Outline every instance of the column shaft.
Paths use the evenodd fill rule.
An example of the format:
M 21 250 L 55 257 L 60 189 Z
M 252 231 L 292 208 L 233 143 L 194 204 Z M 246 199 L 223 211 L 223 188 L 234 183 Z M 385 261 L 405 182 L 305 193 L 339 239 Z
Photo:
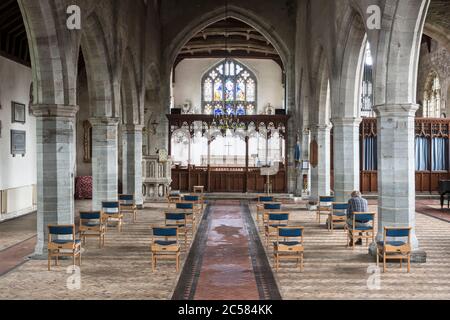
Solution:
M 33 110 L 34 114 L 37 118 L 36 127 L 37 151 L 37 242 L 35 250 L 35 258 L 45 258 L 47 255 L 47 243 L 48 225 L 55 224 L 74 224 L 74 192 L 73 188 L 74 176 L 74 155 L 75 151 L 74 142 L 75 115 L 78 110 L 78 106 L 38 105 L 34 105 Z
M 92 162 L 93 184 L 93 199 L 92 206 L 93 210 L 100 210 L 102 201 L 116 201 L 118 196 L 118 147 L 117 143 L 118 137 L 118 119 L 114 118 L 91 118 L 92 130 Z
M 134 195 L 136 204 L 139 206 L 143 206 L 142 183 L 143 174 L 142 169 L 142 148 L 143 136 L 142 132 L 143 126 L 139 125 L 126 125 L 123 130 L 122 136 L 123 144 L 123 170 L 122 174 L 123 188 L 123 193 Z
M 340 119 L 333 119 L 334 157 L 334 190 L 336 201 L 343 202 L 347 202 L 351 197 L 352 192 L 360 189 L 360 171 L 359 130 L 361 119 L 357 118 L 344 118 Z
M 321 196 L 325 196 L 330 195 L 330 170 L 331 166 L 330 159 L 330 133 L 331 127 L 327 125 L 318 125 L 312 127 L 311 133 L 312 137 L 312 140 L 317 142 L 318 146 L 318 163 L 316 167 L 311 167 L 311 197 L 317 199 Z

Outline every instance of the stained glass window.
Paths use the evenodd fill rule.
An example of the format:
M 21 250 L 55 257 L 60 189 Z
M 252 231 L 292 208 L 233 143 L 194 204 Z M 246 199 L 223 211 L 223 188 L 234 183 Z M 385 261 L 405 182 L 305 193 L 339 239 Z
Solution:
M 238 61 L 231 59 L 225 59 L 208 71 L 203 78 L 202 83 L 202 101 L 203 113 L 210 114 L 220 115 L 225 113 L 241 115 L 250 114 L 254 114 L 256 111 L 255 105 L 257 104 L 257 85 L 256 78 L 252 72 Z M 214 106 L 210 105 L 213 100 Z

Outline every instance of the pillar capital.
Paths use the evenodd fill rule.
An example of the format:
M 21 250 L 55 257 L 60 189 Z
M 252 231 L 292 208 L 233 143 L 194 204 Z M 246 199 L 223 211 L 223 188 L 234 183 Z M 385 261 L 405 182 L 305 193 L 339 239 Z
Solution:
M 414 104 L 410 103 L 412 104 L 389 104 L 377 105 L 373 107 L 373 109 L 376 113 L 378 118 L 379 117 L 415 117 L 416 112 L 419 108 L 420 106 L 418 104 Z
M 126 124 L 122 126 L 122 132 L 132 133 L 137 132 L 142 132 L 144 127 L 143 125 L 137 124 Z
M 75 118 L 76 115 L 79 109 L 79 106 L 73 105 L 69 105 L 47 104 L 33 104 L 31 107 L 34 116 L 41 118 Z
M 96 126 L 118 126 L 120 120 L 118 119 L 120 118 L 106 117 L 95 117 L 89 119 L 90 122 L 93 127 Z
M 338 126 L 355 126 L 359 127 L 362 121 L 362 119 L 358 117 L 346 117 L 342 118 L 332 118 L 331 121 L 335 127 Z

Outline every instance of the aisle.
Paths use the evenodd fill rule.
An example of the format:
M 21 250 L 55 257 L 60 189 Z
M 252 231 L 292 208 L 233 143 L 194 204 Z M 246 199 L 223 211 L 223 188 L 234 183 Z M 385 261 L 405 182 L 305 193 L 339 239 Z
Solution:
M 213 202 L 208 208 L 200 227 L 195 241 L 192 247 L 173 298 L 177 299 L 211 300 L 244 300 L 279 299 L 280 296 L 272 273 L 247 205 L 238 201 L 223 200 Z

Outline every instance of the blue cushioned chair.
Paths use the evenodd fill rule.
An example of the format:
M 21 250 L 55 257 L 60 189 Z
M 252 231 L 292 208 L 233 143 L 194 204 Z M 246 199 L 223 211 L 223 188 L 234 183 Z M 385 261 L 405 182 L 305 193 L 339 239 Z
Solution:
M 332 231 L 334 230 L 336 226 L 341 226 L 345 228 L 347 219 L 347 215 L 348 203 L 333 203 L 332 206 L 330 214 L 329 212 L 328 223 L 328 230 Z
M 123 219 L 123 215 L 120 211 L 120 205 L 118 201 L 110 201 L 106 202 L 102 202 L 102 216 L 104 220 L 106 223 L 106 227 L 108 227 L 108 223 L 112 221 L 116 223 L 119 231 L 120 233 L 122 230 Z
M 266 224 L 268 216 L 268 211 L 272 212 L 281 211 L 282 207 L 282 204 L 278 202 L 269 202 L 267 203 L 262 203 L 257 205 L 257 222 L 260 221 L 260 216 L 262 217 L 261 221 L 263 226 Z
M 87 237 L 95 237 L 99 239 L 99 246 L 100 248 L 104 246 L 105 240 L 106 227 L 104 221 L 102 217 L 102 211 L 96 211 L 92 212 L 80 212 L 80 225 L 79 229 L 80 237 L 85 245 Z
M 176 203 L 176 209 L 185 212 L 192 221 L 192 226 L 195 231 L 196 228 L 196 222 L 200 215 L 200 209 L 198 205 L 194 202 L 181 201 L 181 202 Z
M 264 227 L 267 247 L 269 248 L 269 245 L 272 240 L 272 238 L 277 236 L 279 227 L 284 227 L 288 226 L 289 222 L 289 217 L 290 213 L 288 212 L 268 212 L 267 215 L 267 220 Z
M 319 196 L 319 201 L 316 212 L 316 218 L 318 223 L 320 224 L 321 222 L 321 216 L 324 215 L 328 215 L 331 211 L 332 207 L 332 203 L 335 202 L 335 198 L 331 196 Z
M 274 197 L 270 196 L 259 196 L 258 199 L 258 203 L 263 203 L 274 202 Z
M 55 258 L 55 265 L 58 266 L 59 257 L 66 256 L 72 257 L 73 261 L 73 266 L 77 265 L 76 264 L 76 257 L 79 261 L 79 265 L 81 268 L 81 241 L 76 238 L 75 225 L 48 225 L 48 269 L 50 272 L 51 266 L 51 262 L 52 258 Z
M 151 252 L 152 264 L 152 272 L 155 272 L 156 267 L 158 259 L 163 260 L 176 260 L 176 269 L 179 273 L 180 265 L 180 246 L 178 240 L 178 227 L 153 227 L 152 230 Z
M 165 212 L 165 223 L 166 227 L 177 227 L 178 229 L 178 235 L 184 237 L 185 250 L 187 250 L 188 244 L 188 231 L 190 230 L 192 234 L 192 238 L 193 236 L 193 232 L 192 227 L 188 222 L 188 218 L 186 213 L 182 212 L 173 212 L 167 211 L 169 212 Z
M 383 259 L 383 272 L 386 272 L 386 264 L 387 260 L 399 260 L 400 264 L 400 268 L 402 268 L 402 262 L 405 258 L 407 261 L 407 272 L 410 273 L 411 247 L 411 232 L 412 228 L 408 227 L 404 228 L 392 227 L 385 227 L 384 230 L 383 241 L 377 243 L 377 267 L 379 264 L 379 258 Z
M 303 271 L 304 265 L 304 255 L 303 234 L 304 228 L 291 226 L 292 227 L 280 227 L 277 229 L 278 233 L 276 242 L 274 244 L 274 252 L 275 266 L 277 273 L 279 270 L 281 260 L 297 260 L 297 267 L 300 267 L 300 271 Z
M 204 201 L 202 196 L 198 194 L 196 195 L 186 195 L 183 197 L 183 201 L 186 202 L 192 202 L 198 206 L 199 210 L 198 212 L 201 214 L 203 214 L 204 206 Z
M 122 215 L 129 214 L 131 214 L 133 222 L 136 222 L 137 214 L 137 207 L 135 203 L 134 195 L 120 195 L 118 196 L 119 202 L 119 208 Z
M 366 246 L 370 245 L 369 244 L 369 239 L 371 239 L 373 244 L 375 237 L 375 213 L 363 212 L 354 212 L 351 225 L 347 222 L 346 226 L 347 232 L 347 247 L 352 241 L 352 247 L 354 250 L 356 240 L 366 240 Z M 360 225 L 362 224 L 367 224 L 364 226 Z

